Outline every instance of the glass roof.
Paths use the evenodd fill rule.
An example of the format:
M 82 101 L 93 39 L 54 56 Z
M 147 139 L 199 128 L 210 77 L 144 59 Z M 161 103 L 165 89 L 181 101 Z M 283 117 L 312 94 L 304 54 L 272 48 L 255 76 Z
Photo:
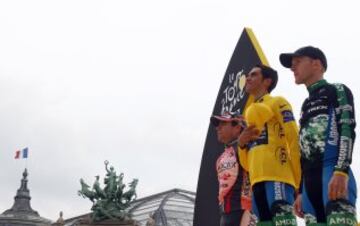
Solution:
M 129 211 L 132 215 L 133 219 L 138 221 L 140 224 L 145 226 L 148 221 L 151 222 L 150 216 L 153 220 L 155 226 L 192 226 L 193 221 L 193 217 L 195 197 L 195 193 L 179 189 L 174 189 L 168 191 L 150 196 L 140 199 L 134 201 L 129 208 Z

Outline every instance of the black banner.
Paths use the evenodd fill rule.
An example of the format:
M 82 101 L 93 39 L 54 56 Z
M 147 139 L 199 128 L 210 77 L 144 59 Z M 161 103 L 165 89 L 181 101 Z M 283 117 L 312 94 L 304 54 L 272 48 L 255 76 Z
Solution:
M 220 114 L 225 111 L 235 112 L 236 111 L 242 113 L 248 104 L 251 103 L 253 98 L 248 98 L 248 94 L 244 90 L 246 80 L 245 76 L 255 64 L 261 64 L 269 65 L 251 29 L 245 28 L 242 33 L 232 56 L 228 66 L 218 94 L 212 114 Z M 195 205 L 193 226 L 219 226 L 220 218 L 218 202 L 218 183 L 215 165 L 217 159 L 222 152 L 224 148 L 217 140 L 215 128 L 210 124 L 205 143 L 201 164 L 198 182 Z

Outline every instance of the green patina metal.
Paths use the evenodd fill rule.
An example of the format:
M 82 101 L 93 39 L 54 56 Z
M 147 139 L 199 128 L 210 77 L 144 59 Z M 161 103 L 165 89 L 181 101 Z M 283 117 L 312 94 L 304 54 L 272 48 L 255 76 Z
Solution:
M 131 202 L 135 200 L 137 196 L 136 193 L 136 187 L 138 183 L 138 179 L 133 179 L 128 185 L 128 189 L 126 189 L 126 186 L 123 181 L 124 174 L 120 173 L 118 176 L 116 173 L 113 166 L 108 167 L 109 161 L 104 161 L 106 173 L 104 180 L 105 187 L 102 190 L 100 183 L 100 178 L 98 175 L 91 189 L 81 177 L 80 182 L 81 186 L 81 190 L 78 191 L 78 195 L 84 198 L 88 198 L 93 204 L 91 208 L 92 211 L 91 216 L 92 221 L 99 221 L 108 219 L 117 220 L 124 220 L 130 218 L 130 214 L 126 210 L 129 206 Z

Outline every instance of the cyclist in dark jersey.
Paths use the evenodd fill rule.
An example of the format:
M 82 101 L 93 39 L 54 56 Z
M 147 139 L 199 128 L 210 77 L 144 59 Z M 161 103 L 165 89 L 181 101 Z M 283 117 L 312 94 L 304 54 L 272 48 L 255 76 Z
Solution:
M 301 162 L 303 175 L 302 178 L 302 189 L 295 202 L 295 211 L 299 217 L 305 217 L 306 225 L 335 225 L 337 226 L 356 225 L 356 214 L 355 210 L 356 196 L 356 185 L 353 173 L 350 168 L 353 146 L 355 138 L 355 118 L 353 98 L 352 94 L 349 88 L 342 84 L 331 84 L 323 79 L 323 75 L 327 68 L 327 61 L 323 52 L 319 49 L 311 46 L 307 46 L 299 49 L 293 53 L 285 53 L 280 55 L 280 61 L 283 66 L 289 68 L 293 71 L 296 84 L 305 84 L 309 92 L 309 97 L 305 99 L 301 111 L 300 128 Z
M 237 139 L 241 132 L 244 126 L 244 120 L 236 113 L 232 113 L 226 112 L 221 115 L 215 115 L 211 117 L 211 124 L 216 127 L 218 141 L 224 144 L 224 149 L 222 153 L 218 158 L 216 164 L 216 169 L 218 177 L 219 187 L 219 193 L 218 197 L 221 214 L 221 219 L 220 226 L 255 226 L 255 220 L 250 213 L 251 207 L 251 194 L 248 173 L 241 167 L 238 154 L 238 146 Z

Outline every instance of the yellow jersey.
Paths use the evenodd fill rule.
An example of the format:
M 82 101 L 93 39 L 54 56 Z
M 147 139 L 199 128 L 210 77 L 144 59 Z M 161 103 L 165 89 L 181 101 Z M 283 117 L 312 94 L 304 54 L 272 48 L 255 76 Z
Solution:
M 293 115 L 291 105 L 282 97 L 273 97 L 267 94 L 253 103 L 253 104 L 260 103 L 264 104 L 272 111 L 271 116 L 267 118 L 262 127 L 260 135 L 256 140 L 252 141 L 245 146 L 245 148 L 239 148 L 240 162 L 243 168 L 249 172 L 250 180 L 251 185 L 264 181 L 277 181 L 286 183 L 292 185 L 298 190 L 301 178 L 300 153 L 298 128 Z

